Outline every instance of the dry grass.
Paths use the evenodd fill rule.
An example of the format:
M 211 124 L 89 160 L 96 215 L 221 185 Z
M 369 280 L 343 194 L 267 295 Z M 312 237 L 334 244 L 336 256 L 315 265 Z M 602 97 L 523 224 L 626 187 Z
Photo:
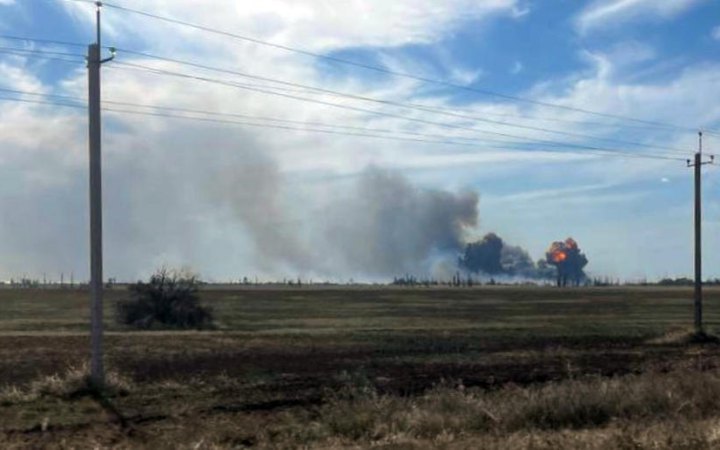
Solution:
M 64 400 L 69 400 L 87 395 L 98 390 L 92 383 L 89 377 L 89 368 L 87 364 L 76 366 L 71 366 L 64 372 L 38 378 L 21 387 L 14 385 L 0 389 L 0 404 L 8 406 L 13 404 L 36 401 L 45 398 L 56 398 Z M 106 375 L 106 384 L 102 390 L 102 394 L 109 397 L 130 395 L 131 387 L 131 381 L 114 371 L 108 371 Z
M 642 374 L 608 379 L 591 378 L 524 388 L 511 386 L 492 392 L 444 385 L 415 398 L 379 395 L 362 383 L 355 387 L 350 386 L 329 398 L 325 404 L 312 411 L 299 411 L 283 414 L 280 422 L 267 429 L 259 440 L 269 445 L 295 443 L 299 445 L 354 446 L 362 447 L 404 443 L 413 446 L 418 443 L 447 445 L 474 439 L 484 443 L 483 448 L 498 446 L 505 448 L 550 448 L 566 439 L 588 448 L 645 448 L 652 442 L 676 443 L 685 442 L 692 448 L 709 448 L 720 445 L 720 429 L 715 419 L 720 415 L 720 378 L 717 373 L 679 372 L 668 374 Z M 678 436 L 674 433 L 647 433 L 646 428 L 664 428 L 677 421 L 703 423 Z M 633 433 L 626 436 L 625 429 L 634 429 Z M 603 438 L 595 444 L 600 434 Z
M 327 391 L 323 402 L 316 406 L 298 406 L 260 414 L 248 411 L 218 413 L 189 405 L 182 410 L 168 411 L 167 418 L 147 423 L 140 433 L 128 434 L 112 423 L 90 425 L 81 433 L 60 430 L 36 435 L 30 442 L 26 435 L 5 435 L 7 447 L 22 447 L 29 442 L 38 447 L 49 439 L 64 439 L 62 447 L 72 448 L 93 442 L 99 447 L 118 446 L 122 448 L 142 447 L 203 449 L 255 447 L 260 448 L 368 448 L 406 449 L 427 448 L 549 449 L 562 448 L 607 449 L 719 448 L 720 444 L 720 372 L 683 371 L 667 373 L 647 373 L 610 378 L 588 377 L 525 387 L 509 385 L 494 391 L 465 387 L 459 382 L 444 382 L 420 396 L 381 395 L 363 374 L 342 373 L 338 378 L 344 385 L 340 389 Z M 25 390 L 9 389 L 2 392 L 3 401 L 44 404 L 51 398 L 67 403 L 83 388 L 85 370 L 81 367 L 54 377 L 48 377 L 31 382 Z M 194 389 L 178 382 L 155 385 L 129 385 L 120 376 L 114 382 L 128 393 L 127 399 L 170 398 L 175 393 Z M 203 396 L 238 388 L 240 382 L 230 376 L 204 380 Z
M 680 344 L 678 345 L 695 344 L 716 344 L 720 343 L 720 338 L 712 334 L 709 334 L 703 331 L 697 333 L 694 328 L 686 327 L 675 327 L 667 332 L 651 339 L 647 342 L 650 344 L 657 345 Z

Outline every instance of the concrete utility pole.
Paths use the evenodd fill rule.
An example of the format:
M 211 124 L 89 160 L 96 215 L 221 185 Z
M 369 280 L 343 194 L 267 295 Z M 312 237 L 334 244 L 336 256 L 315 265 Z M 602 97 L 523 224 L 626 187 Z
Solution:
M 101 83 L 100 70 L 102 64 L 113 59 L 114 55 L 106 59 L 101 59 L 101 12 L 102 2 L 98 1 L 96 5 L 96 43 L 89 45 L 87 58 L 88 68 L 89 154 L 90 245 L 90 288 L 91 310 L 91 379 L 95 385 L 100 387 L 104 385 L 104 375 L 102 345 L 103 329 L 103 268 L 102 245 L 102 187 L 101 164 Z
M 702 162 L 702 132 L 699 132 L 699 142 L 698 151 L 695 155 L 693 164 L 688 160 L 687 165 L 694 168 L 694 270 L 695 274 L 694 281 L 694 325 L 696 333 L 703 333 L 702 310 L 702 301 L 703 297 L 702 286 L 702 225 L 701 174 L 701 165 L 712 164 L 715 156 L 710 155 L 710 161 Z

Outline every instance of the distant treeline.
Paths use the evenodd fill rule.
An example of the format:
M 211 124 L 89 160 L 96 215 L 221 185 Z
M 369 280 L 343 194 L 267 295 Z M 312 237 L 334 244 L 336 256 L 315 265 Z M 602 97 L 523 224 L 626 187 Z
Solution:
M 656 284 L 660 285 L 669 286 L 690 286 L 694 285 L 694 280 L 686 277 L 679 278 L 665 278 L 661 280 Z M 703 285 L 710 285 L 714 286 L 716 285 L 720 285 L 720 278 L 715 278 L 703 281 Z
M 458 272 L 449 279 L 437 279 L 429 277 L 420 277 L 408 274 L 394 277 L 391 282 L 364 282 L 351 279 L 344 281 L 317 281 L 312 279 L 292 278 L 287 278 L 275 280 L 263 280 L 244 278 L 235 281 L 223 282 L 210 282 L 198 281 L 199 286 L 248 286 L 263 287 L 283 286 L 300 288 L 314 286 L 373 286 L 460 287 L 507 285 L 547 286 L 556 284 L 551 280 L 519 278 L 477 276 L 465 273 Z M 692 286 L 695 282 L 688 277 L 664 278 L 658 281 L 630 281 L 607 277 L 588 277 L 580 285 L 586 287 L 639 286 Z M 86 289 L 89 285 L 85 282 L 68 282 L 62 283 L 51 281 L 47 282 L 37 279 L 22 278 L 17 280 L 6 281 L 0 281 L 0 287 L 11 288 L 69 288 Z M 114 279 L 108 279 L 104 288 L 109 289 L 128 284 L 118 282 Z M 703 284 L 707 286 L 720 286 L 720 278 L 706 279 Z
M 423 286 L 427 287 L 434 286 L 463 287 L 482 286 L 505 285 L 509 286 L 516 285 L 543 286 L 552 285 L 556 284 L 548 280 L 526 279 L 506 279 L 500 278 L 478 279 L 471 276 L 462 276 L 458 273 L 449 280 L 440 280 L 424 278 L 420 278 L 410 275 L 394 278 L 390 285 L 405 286 Z M 626 281 L 614 278 L 606 277 L 594 277 L 585 279 L 580 286 L 587 287 L 637 286 L 692 286 L 695 282 L 691 279 L 686 277 L 672 278 L 666 278 L 653 282 L 645 280 L 639 281 Z M 706 280 L 702 283 L 707 286 L 720 286 L 720 278 L 715 278 Z

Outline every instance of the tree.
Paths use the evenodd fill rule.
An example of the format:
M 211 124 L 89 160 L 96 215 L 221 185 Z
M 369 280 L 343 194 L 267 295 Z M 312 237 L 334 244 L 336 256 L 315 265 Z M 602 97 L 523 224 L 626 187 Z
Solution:
M 212 325 L 212 313 L 210 309 L 201 305 L 199 297 L 199 287 L 201 283 L 197 276 L 184 271 L 173 271 L 162 268 L 152 275 L 147 283 L 140 281 L 128 287 L 131 299 L 117 303 L 117 318 L 120 323 L 144 329 L 148 329 L 158 325 L 173 328 L 205 328 Z

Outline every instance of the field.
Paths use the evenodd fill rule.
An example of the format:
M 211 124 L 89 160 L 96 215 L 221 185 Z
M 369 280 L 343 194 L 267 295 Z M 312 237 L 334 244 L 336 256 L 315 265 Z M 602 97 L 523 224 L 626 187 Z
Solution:
M 214 331 L 132 331 L 114 324 L 112 304 L 128 295 L 122 288 L 107 291 L 106 364 L 112 378 L 109 392 L 104 397 L 83 391 L 81 380 L 88 354 L 88 294 L 74 289 L 0 290 L 0 442 L 3 448 L 21 447 L 288 448 L 605 448 L 717 448 L 720 444 L 720 345 L 688 342 L 687 330 L 692 321 L 691 289 L 644 287 L 568 289 L 490 286 L 470 288 L 208 288 L 202 291 L 203 302 L 213 308 L 219 324 Z M 705 315 L 708 332 L 720 331 L 720 290 L 707 289 Z

